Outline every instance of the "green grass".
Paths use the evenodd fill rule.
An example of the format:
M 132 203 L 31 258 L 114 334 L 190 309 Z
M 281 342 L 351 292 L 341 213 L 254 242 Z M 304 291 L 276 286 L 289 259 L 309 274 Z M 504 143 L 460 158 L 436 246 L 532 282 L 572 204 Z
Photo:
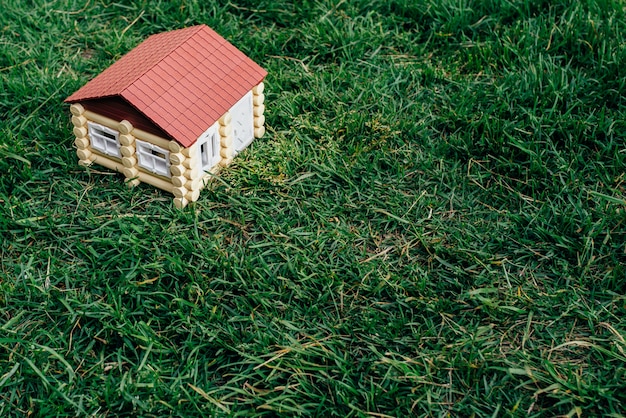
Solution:
M 374 416 L 625 416 L 626 410 L 626 9 L 622 0 L 551 1 L 508 0 L 496 1 L 327 0 L 214 2 L 7 0 L 0 17 L 0 416 Z M 77 165 L 67 107 L 62 100 L 150 34 L 200 23 L 208 24 L 266 68 L 267 135 L 244 152 L 184 211 L 175 210 L 170 195 L 144 185 L 128 190 L 121 176 L 95 166 L 87 170 Z

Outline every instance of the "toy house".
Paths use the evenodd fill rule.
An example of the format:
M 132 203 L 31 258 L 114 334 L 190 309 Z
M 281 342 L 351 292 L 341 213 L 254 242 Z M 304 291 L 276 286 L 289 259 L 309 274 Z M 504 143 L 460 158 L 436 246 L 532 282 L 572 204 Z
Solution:
M 214 173 L 231 162 L 233 157 L 265 132 L 263 81 L 267 72 L 205 24 L 151 36 L 65 100 L 70 106 L 78 158 L 81 165 L 97 164 L 122 173 L 130 186 L 143 182 L 172 193 L 175 205 L 180 208 L 198 199 L 200 192 Z

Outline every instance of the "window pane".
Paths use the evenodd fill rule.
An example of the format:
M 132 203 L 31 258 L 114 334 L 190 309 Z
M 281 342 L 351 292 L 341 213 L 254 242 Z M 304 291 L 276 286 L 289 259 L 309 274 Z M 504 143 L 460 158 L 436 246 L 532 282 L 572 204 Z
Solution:
M 154 149 L 152 149 L 151 152 L 154 156 L 161 159 L 165 159 L 166 158 L 165 154 Z
M 95 149 L 102 150 L 104 150 L 104 142 L 99 136 L 93 135 L 91 139 L 92 145 Z
M 204 168 L 208 165 L 208 161 L 207 144 L 206 142 L 202 144 L 201 144 L 200 148 L 201 160 L 202 167 Z

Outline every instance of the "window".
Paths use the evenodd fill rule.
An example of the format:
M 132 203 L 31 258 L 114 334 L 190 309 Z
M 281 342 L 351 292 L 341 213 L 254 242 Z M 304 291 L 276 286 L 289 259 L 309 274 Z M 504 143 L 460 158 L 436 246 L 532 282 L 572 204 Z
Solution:
M 169 159 L 169 151 L 165 149 L 144 141 L 139 140 L 135 140 L 136 148 L 136 152 L 138 159 L 138 166 L 156 174 L 169 177 L 171 176 L 169 168 L 170 164 Z
M 119 132 L 101 125 L 92 122 L 88 122 L 88 130 L 92 149 L 93 149 L 109 156 L 121 157 L 120 150 L 120 144 L 118 139 L 119 135 Z
M 201 137 L 200 150 L 200 163 L 202 171 L 207 171 L 217 164 L 221 160 L 220 153 L 220 138 L 218 133 L 214 130 L 206 134 Z

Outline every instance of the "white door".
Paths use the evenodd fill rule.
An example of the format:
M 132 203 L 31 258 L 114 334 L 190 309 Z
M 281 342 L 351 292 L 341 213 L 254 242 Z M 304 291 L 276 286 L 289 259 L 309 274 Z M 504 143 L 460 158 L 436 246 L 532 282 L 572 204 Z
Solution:
M 253 141 L 254 137 L 253 105 L 252 98 L 252 92 L 250 91 L 243 97 L 231 108 L 231 112 L 233 128 L 233 136 L 235 153 L 238 153 L 248 146 Z

